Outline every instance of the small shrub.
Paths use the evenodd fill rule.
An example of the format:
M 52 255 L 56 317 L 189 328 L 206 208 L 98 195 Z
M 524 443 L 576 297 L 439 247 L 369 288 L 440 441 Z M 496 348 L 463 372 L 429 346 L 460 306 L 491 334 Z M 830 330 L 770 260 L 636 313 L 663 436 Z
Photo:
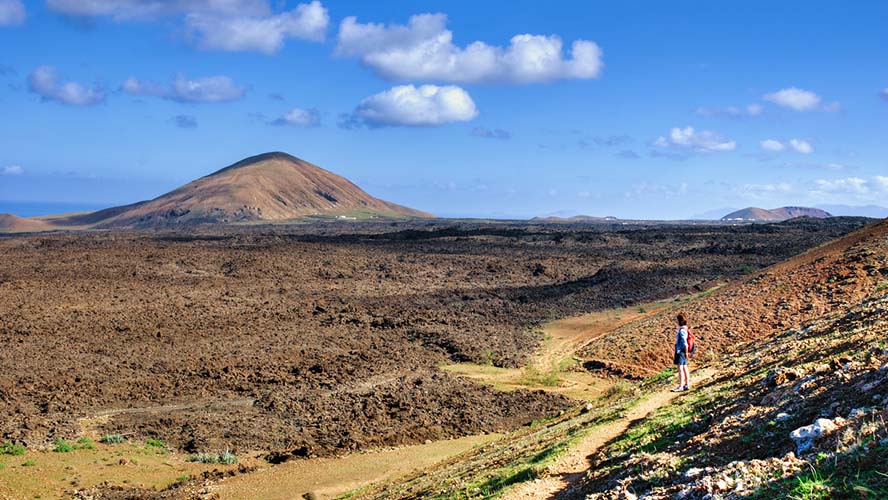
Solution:
M 0 455 L 7 455 L 20 456 L 25 454 L 26 450 L 24 446 L 8 442 L 0 444 Z
M 214 464 L 218 463 L 219 456 L 212 453 L 202 452 L 195 455 L 189 456 L 187 460 L 190 462 L 209 464 Z
M 602 396 L 607 400 L 619 398 L 634 391 L 634 386 L 630 383 L 624 380 L 618 380 L 607 389 Z
M 176 481 L 182 483 L 187 482 L 190 478 L 190 476 L 186 474 L 187 475 L 182 475 L 176 478 Z
M 237 458 L 235 454 L 226 449 L 226 451 L 219 456 L 219 463 L 227 465 L 231 465 L 237 463 Z
M 75 448 L 80 449 L 88 449 L 93 450 L 97 448 L 93 440 L 87 437 L 81 437 L 76 441 Z
M 70 452 L 76 449 L 75 446 L 63 439 L 56 439 L 53 444 L 54 445 L 53 452 L 61 453 L 65 453 Z
M 220 454 L 204 452 L 188 457 L 187 461 L 192 462 L 208 464 L 219 464 L 230 465 L 238 462 L 236 455 L 228 450 Z
M 740 269 L 741 273 L 746 274 L 750 274 L 755 273 L 758 269 L 754 266 L 750 265 L 746 264 L 748 265 L 742 265 Z
M 99 442 L 106 444 L 120 444 L 125 442 L 126 440 L 123 435 L 119 434 L 110 434 L 104 436 L 99 439 Z
M 165 443 L 161 440 L 155 439 L 150 438 L 146 440 L 146 445 L 150 447 L 162 448 L 166 447 Z
M 35 460 L 27 460 L 21 464 L 24 467 L 29 467 L 37 465 Z

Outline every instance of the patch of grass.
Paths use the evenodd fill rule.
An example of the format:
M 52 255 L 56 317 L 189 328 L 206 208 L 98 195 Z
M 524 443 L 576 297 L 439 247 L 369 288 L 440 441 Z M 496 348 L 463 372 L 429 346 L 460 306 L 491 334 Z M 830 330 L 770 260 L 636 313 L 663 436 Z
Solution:
M 645 382 L 649 384 L 657 383 L 674 378 L 676 375 L 676 369 L 674 366 L 665 369 L 656 375 L 649 377 Z
M 26 467 L 36 466 L 36 464 L 37 464 L 35 460 L 31 460 L 29 459 L 22 463 L 21 466 Z
M 607 388 L 607 390 L 602 394 L 601 398 L 608 400 L 616 399 L 635 392 L 635 386 L 626 380 L 620 379 Z
M 99 442 L 105 444 L 123 444 L 126 440 L 124 436 L 120 434 L 108 434 L 110 435 L 105 435 L 99 439 Z
M 553 387 L 558 385 L 559 379 L 559 372 L 556 367 L 549 371 L 543 372 L 537 368 L 529 365 L 522 370 L 521 376 L 517 381 L 518 384 L 528 386 L 540 386 Z
M 184 475 L 178 476 L 176 479 L 176 481 L 182 483 L 187 482 L 190 478 L 190 476 L 186 474 Z
M 745 265 L 741 266 L 740 270 L 742 274 L 752 274 L 758 271 L 758 267 L 751 265 L 746 264 L 748 265 Z
M 81 437 L 73 444 L 63 439 L 56 439 L 53 443 L 53 452 L 61 453 L 65 453 L 81 449 L 95 450 L 97 448 L 93 440 L 87 437 Z
M 878 284 L 876 288 L 876 292 L 881 292 L 887 290 L 888 290 L 888 280 L 884 281 L 882 281 Z
M 9 442 L 5 442 L 7 443 L 0 444 L 0 455 L 5 455 L 20 456 L 25 454 L 26 448 L 22 445 L 16 444 Z
M 146 440 L 146 445 L 150 447 L 161 448 L 165 448 L 166 446 L 163 440 L 149 438 L 149 439 Z
M 74 445 L 63 439 L 56 439 L 53 443 L 54 447 L 52 451 L 58 453 L 65 453 L 73 451 L 76 449 Z
M 93 440 L 87 437 L 82 437 L 77 440 L 75 444 L 75 448 L 80 449 L 87 449 L 94 450 L 97 448 Z

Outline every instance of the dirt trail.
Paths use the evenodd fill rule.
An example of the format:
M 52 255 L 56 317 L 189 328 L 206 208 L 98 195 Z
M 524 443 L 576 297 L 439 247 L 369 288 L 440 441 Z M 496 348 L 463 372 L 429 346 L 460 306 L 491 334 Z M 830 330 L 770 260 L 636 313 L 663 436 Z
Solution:
M 577 399 L 590 401 L 596 399 L 611 385 L 611 381 L 589 371 L 572 369 L 578 351 L 617 329 L 628 324 L 684 304 L 697 297 L 710 293 L 724 285 L 719 284 L 702 293 L 640 304 L 632 307 L 609 309 L 549 322 L 541 327 L 547 339 L 524 368 L 501 368 L 488 365 L 469 363 L 460 363 L 442 366 L 446 370 L 492 386 L 497 389 L 506 391 L 521 389 L 541 390 L 560 394 Z M 634 371 L 646 369 L 628 365 L 627 369 Z
M 572 498 L 577 494 L 575 489 L 591 466 L 589 457 L 594 455 L 603 445 L 627 431 L 632 424 L 642 420 L 659 408 L 669 403 L 674 399 L 683 395 L 683 393 L 672 393 L 668 389 L 655 394 L 631 409 L 624 418 L 605 425 L 591 433 L 548 468 L 546 477 L 520 484 L 502 496 L 506 500 L 562 500 Z M 705 368 L 691 374 L 692 384 L 698 385 L 716 374 L 713 368 Z
M 227 479 L 210 488 L 224 500 L 248 500 L 259 498 L 266 500 L 290 500 L 298 498 L 311 491 L 317 499 L 330 499 L 369 484 L 429 466 L 498 438 L 500 434 L 487 434 L 394 449 L 347 455 L 343 457 L 292 461 L 260 470 L 256 472 Z

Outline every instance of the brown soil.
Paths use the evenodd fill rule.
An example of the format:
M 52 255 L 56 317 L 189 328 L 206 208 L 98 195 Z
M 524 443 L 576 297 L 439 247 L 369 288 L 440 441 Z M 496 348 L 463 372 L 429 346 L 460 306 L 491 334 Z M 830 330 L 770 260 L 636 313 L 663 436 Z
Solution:
M 437 370 L 442 362 L 467 361 L 513 367 L 522 365 L 541 340 L 534 328 L 543 321 L 706 289 L 709 283 L 739 275 L 745 266 L 765 266 L 859 227 L 860 220 L 836 220 L 750 227 L 612 226 L 593 227 L 423 224 L 347 226 L 353 234 L 336 234 L 343 226 L 225 230 L 219 233 L 67 234 L 0 238 L 0 367 L 0 439 L 18 441 L 37 449 L 56 437 L 73 438 L 84 433 L 122 433 L 137 439 L 158 438 L 185 452 L 269 450 L 274 461 L 511 429 L 569 406 L 566 398 L 527 391 L 503 393 Z

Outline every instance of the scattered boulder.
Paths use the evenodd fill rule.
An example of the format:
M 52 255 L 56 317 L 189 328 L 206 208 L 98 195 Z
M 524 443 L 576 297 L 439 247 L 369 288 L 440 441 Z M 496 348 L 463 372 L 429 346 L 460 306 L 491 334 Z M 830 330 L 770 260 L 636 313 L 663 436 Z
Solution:
M 818 418 L 813 424 L 801 427 L 795 430 L 790 433 L 790 438 L 796 442 L 797 449 L 796 454 L 800 455 L 813 447 L 814 440 L 835 430 L 837 426 L 832 420 L 823 418 Z

